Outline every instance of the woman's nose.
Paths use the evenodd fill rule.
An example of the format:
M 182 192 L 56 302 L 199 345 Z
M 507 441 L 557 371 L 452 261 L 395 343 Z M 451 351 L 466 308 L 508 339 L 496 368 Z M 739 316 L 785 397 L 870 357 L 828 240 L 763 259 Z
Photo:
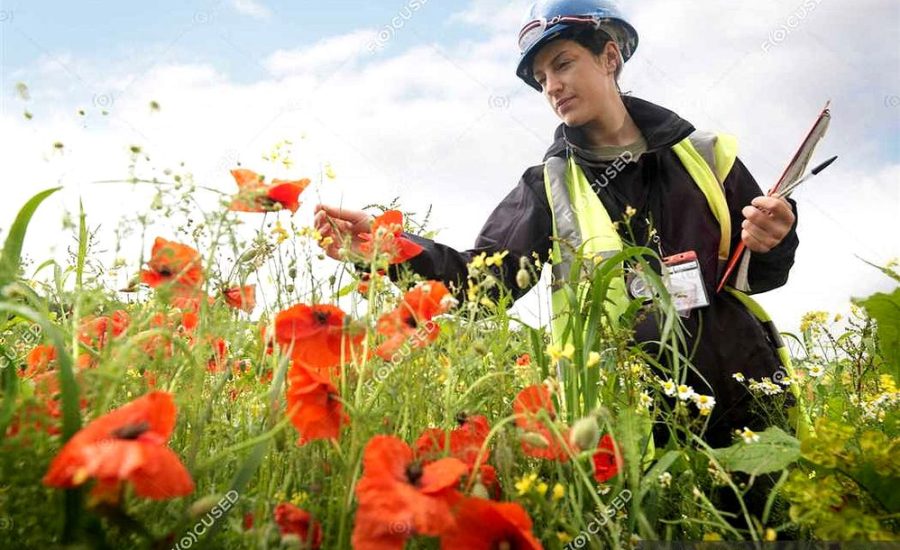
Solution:
M 545 78 L 545 82 L 544 86 L 545 92 L 551 100 L 560 92 L 561 88 L 561 81 L 553 76 L 549 74 Z

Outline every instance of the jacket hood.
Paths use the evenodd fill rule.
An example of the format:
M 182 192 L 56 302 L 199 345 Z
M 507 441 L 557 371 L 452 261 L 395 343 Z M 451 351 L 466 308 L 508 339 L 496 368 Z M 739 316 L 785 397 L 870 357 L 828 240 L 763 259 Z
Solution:
M 682 140 L 694 131 L 694 126 L 670 110 L 640 98 L 626 95 L 622 97 L 625 108 L 647 141 L 647 148 L 648 152 L 670 147 Z M 546 152 L 544 160 L 557 156 L 566 156 L 566 137 L 575 148 L 585 148 L 586 141 L 579 127 L 568 127 L 563 123 L 557 127 L 554 137 L 554 142 Z

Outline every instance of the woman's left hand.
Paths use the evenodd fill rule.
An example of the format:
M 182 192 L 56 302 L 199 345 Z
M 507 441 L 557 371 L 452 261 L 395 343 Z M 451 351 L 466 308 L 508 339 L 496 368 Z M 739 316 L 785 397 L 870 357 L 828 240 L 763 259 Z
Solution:
M 741 239 L 752 252 L 763 253 L 767 252 L 779 244 L 790 231 L 795 219 L 791 205 L 785 199 L 765 196 L 758 196 L 751 201 L 751 205 L 743 208 L 742 213 L 745 219 L 742 223 Z

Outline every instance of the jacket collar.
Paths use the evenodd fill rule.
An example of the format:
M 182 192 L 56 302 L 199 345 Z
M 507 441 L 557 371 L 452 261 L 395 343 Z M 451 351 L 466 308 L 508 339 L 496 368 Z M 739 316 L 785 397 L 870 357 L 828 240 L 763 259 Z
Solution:
M 694 126 L 680 117 L 672 111 L 650 102 L 633 96 L 623 95 L 622 100 L 627 111 L 647 141 L 647 151 L 651 152 L 671 147 L 685 138 L 695 130 Z M 560 124 L 555 131 L 554 142 L 545 154 L 544 160 L 556 156 L 565 156 L 567 145 L 566 139 L 576 149 L 585 147 L 586 140 L 579 127 L 569 127 L 564 124 Z

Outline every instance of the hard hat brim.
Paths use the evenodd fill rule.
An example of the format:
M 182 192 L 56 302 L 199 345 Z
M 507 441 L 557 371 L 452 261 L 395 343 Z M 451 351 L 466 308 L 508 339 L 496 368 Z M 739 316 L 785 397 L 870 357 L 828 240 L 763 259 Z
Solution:
M 539 38 L 522 53 L 516 71 L 517 76 L 534 89 L 540 92 L 542 88 L 533 76 L 532 65 L 534 58 L 543 46 L 570 30 L 585 27 L 583 25 L 559 23 L 546 29 Z M 623 35 L 619 41 L 614 37 L 621 51 L 624 61 L 628 61 L 636 49 L 638 42 L 638 35 L 635 29 L 627 22 L 618 18 L 609 18 L 610 22 L 621 30 Z

